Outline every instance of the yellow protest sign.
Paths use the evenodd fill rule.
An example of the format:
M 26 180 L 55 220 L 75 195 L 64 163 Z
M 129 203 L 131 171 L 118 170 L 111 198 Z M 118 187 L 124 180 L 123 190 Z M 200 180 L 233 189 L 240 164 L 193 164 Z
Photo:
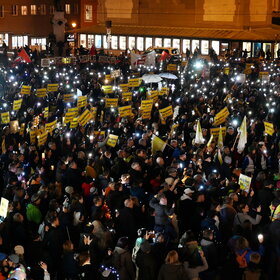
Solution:
M 168 95 L 169 93 L 169 88 L 167 87 L 162 87 L 160 91 L 159 90 L 159 94 L 160 96 L 164 95 Z
M 156 90 L 152 90 L 154 91 L 149 91 L 151 92 L 147 93 L 147 97 L 148 99 L 152 99 L 155 104 L 158 100 L 158 98 L 159 92 Z
M 46 141 L 47 141 L 48 133 L 49 132 L 45 131 L 43 133 L 38 136 L 38 146 L 42 146 L 45 145 Z
M 224 67 L 223 72 L 225 75 L 229 75 L 230 73 L 230 68 L 228 67 Z
M 5 113 L 1 113 L 1 120 L 2 124 L 6 124 L 10 123 L 10 116 L 9 112 L 3 112 Z
M 74 116 L 75 118 L 78 114 L 78 108 L 76 107 L 72 107 L 74 108 L 70 108 L 66 111 L 68 112 L 71 113 L 69 112 L 76 114 Z
M 165 120 L 167 117 L 172 116 L 173 116 L 173 110 L 171 105 L 167 107 L 159 110 L 160 115 L 163 120 Z
M 23 85 L 21 88 L 21 92 L 19 93 L 27 95 L 31 93 L 31 86 L 29 86 Z
M 247 193 L 249 192 L 252 178 L 242 174 L 241 175 L 240 173 L 239 180 L 238 184 L 240 185 L 240 189 L 246 191 Z
M 94 131 L 94 136 L 105 136 L 105 131 Z
M 229 116 L 229 112 L 227 107 L 226 107 L 224 108 L 223 108 L 220 112 L 216 114 L 214 118 L 214 123 L 212 124 L 216 126 L 221 124 L 227 120 L 225 119 Z
M 77 107 L 80 108 L 85 107 L 87 104 L 87 96 L 79 96 L 78 99 L 77 103 Z
M 45 88 L 40 88 L 42 89 L 37 89 L 36 91 L 36 95 L 38 98 L 42 98 L 46 96 L 47 92 L 47 89 Z
M 213 138 L 218 138 L 220 128 L 219 127 L 217 128 L 211 128 L 210 131 L 211 135 L 213 135 Z M 222 136 L 225 137 L 226 133 L 226 127 L 221 127 L 222 132 Z
M 97 111 L 97 107 L 91 107 L 92 120 L 93 118 L 94 122 L 96 119 Z
M 106 95 L 107 94 L 113 93 L 113 87 L 110 85 L 104 85 L 103 84 L 102 89 Z
M 105 82 L 106 84 L 110 84 L 113 80 L 113 79 L 110 74 L 106 75 L 105 76 Z
M 118 107 L 118 98 L 106 98 L 105 101 L 105 108 L 109 108 L 114 107 L 112 108 Z
M 119 87 L 121 92 L 128 92 L 129 91 L 128 86 L 128 84 L 120 84 Z
M 18 99 L 20 100 L 14 100 L 13 103 L 13 111 L 16 111 L 20 109 L 22 104 L 22 99 Z
M 76 113 L 74 112 L 66 112 L 65 116 L 64 117 L 64 123 L 66 124 L 72 121 L 75 116 L 76 118 Z
M 243 73 L 247 75 L 250 75 L 252 72 L 252 68 L 250 68 L 254 65 L 250 63 L 246 63 L 244 72 Z
M 137 78 L 133 79 L 129 79 L 128 83 L 128 87 L 139 87 L 141 85 L 142 79 L 140 78 Z
M 52 132 L 55 128 L 57 124 L 57 120 L 53 120 L 55 121 L 46 124 L 45 127 L 46 132 Z
M 63 98 L 64 102 L 70 102 L 68 103 L 74 102 L 74 94 L 72 93 L 68 93 L 70 94 L 64 94 Z
M 37 131 L 35 130 L 30 130 L 29 135 L 30 133 L 30 142 L 31 144 L 35 144 L 36 143 L 36 139 Z
M 79 116 L 78 121 L 80 125 L 84 126 L 92 119 L 92 115 L 90 111 L 87 109 L 82 113 L 83 114 Z
M 108 139 L 106 143 L 106 145 L 110 146 L 111 147 L 115 147 L 117 143 L 118 139 L 118 136 L 116 135 L 110 134 L 108 137 Z
M 151 117 L 151 111 L 142 111 L 141 115 L 142 119 L 150 119 Z
M 168 64 L 167 67 L 167 71 L 177 71 L 177 65 L 175 64 Z
M 271 136 L 273 136 L 274 132 L 275 132 L 273 123 L 265 122 L 264 120 L 265 132 L 266 133 Z
M 128 101 L 132 101 L 132 92 L 123 92 L 122 95 L 122 99 L 124 102 Z
M 57 84 L 48 84 L 47 87 L 47 91 L 50 92 L 54 92 L 58 91 L 58 89 L 59 85 Z
M 25 123 L 22 123 L 20 127 L 20 131 L 19 134 L 20 136 L 24 136 L 25 128 Z
M 49 107 L 45 107 L 44 110 L 44 118 L 48 118 L 49 114 Z
M 142 100 L 141 103 L 141 108 L 140 106 L 141 111 L 149 111 L 149 113 L 152 109 L 153 105 L 153 100 Z
M 132 114 L 132 106 L 130 105 L 126 106 L 123 106 L 118 108 L 120 117 L 124 117 L 131 116 Z
M 78 118 L 73 118 L 73 119 L 70 123 L 70 128 L 76 128 L 78 125 Z

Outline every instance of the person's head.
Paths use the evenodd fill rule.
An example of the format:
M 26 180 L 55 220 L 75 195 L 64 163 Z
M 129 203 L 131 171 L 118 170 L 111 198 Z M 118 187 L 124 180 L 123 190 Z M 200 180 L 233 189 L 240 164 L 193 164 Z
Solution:
M 271 189 L 272 189 L 272 188 L 274 184 L 275 183 L 271 180 L 265 180 L 264 183 L 264 187 Z
M 74 247 L 73 243 L 69 240 L 68 240 L 64 242 L 63 245 L 63 249 L 64 253 L 72 252 L 74 248 Z
M 167 205 L 167 199 L 165 195 L 164 194 L 160 194 L 158 197 L 159 201 L 159 204 L 163 205 Z
M 239 198 L 237 194 L 236 193 L 232 193 L 228 196 L 233 199 L 233 202 L 238 202 Z
M 224 204 L 227 204 L 231 206 L 233 205 L 233 199 L 230 197 L 228 196 L 224 198 Z
M 130 198 L 126 199 L 124 202 L 124 206 L 128 208 L 131 208 L 132 209 L 134 205 L 133 200 Z
M 36 193 L 32 195 L 31 200 L 32 204 L 37 205 L 39 205 L 41 201 L 41 198 L 39 193 Z
M 250 262 L 255 264 L 259 264 L 261 259 L 261 255 L 259 253 L 255 252 L 253 252 L 250 256 Z
M 214 234 L 212 230 L 208 229 L 207 229 L 203 231 L 203 238 L 207 240 L 213 240 L 214 236 Z
M 249 248 L 249 243 L 247 239 L 243 237 L 239 237 L 236 241 L 235 247 L 236 251 L 237 251 Z
M 121 248 L 126 250 L 126 248 L 127 250 L 129 245 L 128 238 L 129 237 L 122 237 L 118 239 L 116 246 L 117 247 Z
M 10 256 L 9 254 L 7 261 L 9 266 L 12 267 L 16 267 L 19 263 L 19 256 L 15 254 L 11 254 Z
M 99 196 L 97 196 L 93 198 L 93 201 L 94 205 L 98 207 L 102 205 L 102 198 Z
M 179 263 L 179 259 L 178 254 L 175 250 L 171 250 L 173 251 L 170 251 L 167 255 L 165 259 L 165 263 L 168 264 L 175 264 Z
M 59 224 L 59 219 L 57 215 L 52 215 L 49 217 L 49 221 L 53 228 L 54 227 L 58 227 L 60 223 Z
M 161 157 L 157 157 L 156 162 L 159 166 L 164 166 L 165 163 L 163 158 Z
M 71 163 L 69 165 L 70 168 L 73 169 L 77 169 L 77 163 L 75 161 L 71 161 Z
M 121 177 L 121 182 L 122 184 L 126 184 L 129 183 L 130 177 L 130 175 L 128 174 L 122 174 Z
M 23 223 L 24 219 L 23 215 L 19 213 L 15 213 L 13 217 L 13 221 L 19 223 Z
M 178 144 L 177 140 L 173 139 L 172 141 L 171 139 L 170 145 L 175 148 L 177 148 Z
M 239 212 L 246 214 L 248 213 L 250 209 L 249 208 L 248 204 L 242 203 L 240 204 L 239 204 L 238 208 Z
M 131 168 L 136 171 L 141 171 L 142 170 L 141 166 L 138 162 L 134 162 L 131 164 Z

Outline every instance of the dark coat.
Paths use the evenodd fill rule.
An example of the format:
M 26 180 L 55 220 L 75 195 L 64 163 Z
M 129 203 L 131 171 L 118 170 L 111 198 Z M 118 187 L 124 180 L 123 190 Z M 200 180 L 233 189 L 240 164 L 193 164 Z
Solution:
M 160 269 L 158 277 L 158 280 L 188 280 L 188 277 L 183 265 L 181 264 L 163 264 Z
M 138 266 L 139 270 L 138 280 L 156 280 L 157 278 L 158 267 L 156 258 L 155 257 L 152 253 L 145 253 L 140 249 L 137 255 L 136 260 L 136 265 Z

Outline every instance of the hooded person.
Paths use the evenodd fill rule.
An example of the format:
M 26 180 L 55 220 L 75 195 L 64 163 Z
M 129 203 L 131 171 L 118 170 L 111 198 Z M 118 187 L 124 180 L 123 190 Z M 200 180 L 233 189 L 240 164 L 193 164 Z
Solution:
M 15 254 L 10 254 L 12 255 L 9 255 L 7 260 L 8 262 L 8 264 L 11 269 L 8 276 L 8 279 L 12 279 L 25 280 L 26 278 L 26 271 L 23 265 L 21 263 L 20 265 L 20 260 L 19 256 Z

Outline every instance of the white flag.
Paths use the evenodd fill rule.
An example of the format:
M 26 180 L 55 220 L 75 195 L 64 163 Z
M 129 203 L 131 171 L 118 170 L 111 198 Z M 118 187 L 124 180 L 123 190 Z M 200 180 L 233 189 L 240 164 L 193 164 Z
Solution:
M 139 54 L 137 54 L 133 52 L 132 51 L 130 55 L 131 57 L 131 68 L 133 69 L 137 69 L 138 64 L 138 60 L 142 59 L 141 58 L 141 55 Z
M 156 54 L 155 51 L 153 51 L 149 53 L 146 55 L 145 64 L 145 66 L 151 66 L 155 67 Z
M 240 133 L 239 140 L 237 148 L 238 153 L 242 153 L 244 149 L 247 142 L 247 127 L 246 116 L 245 116 L 240 127 Z
M 204 140 L 205 141 L 203 137 L 202 131 L 200 123 L 200 122 L 198 119 L 197 125 L 195 139 L 195 144 L 204 144 Z

